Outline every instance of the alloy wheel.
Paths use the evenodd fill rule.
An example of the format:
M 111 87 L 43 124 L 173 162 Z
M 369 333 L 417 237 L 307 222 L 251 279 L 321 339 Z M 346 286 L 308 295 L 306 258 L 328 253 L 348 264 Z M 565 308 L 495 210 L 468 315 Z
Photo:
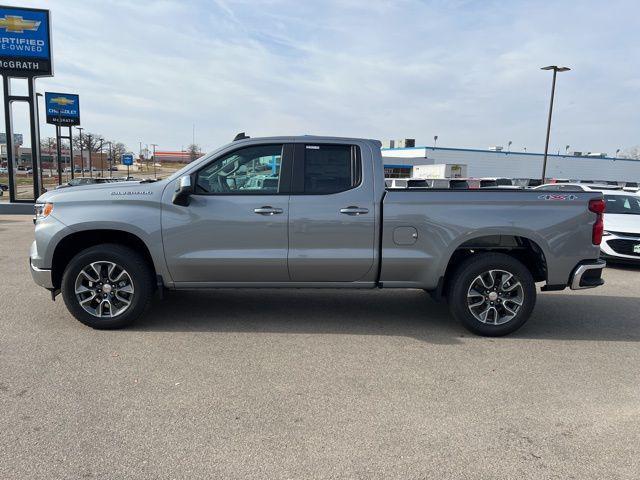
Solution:
M 467 293 L 467 307 L 474 317 L 479 321 L 486 324 L 497 325 L 505 324 L 515 318 L 524 301 L 524 290 L 521 282 L 515 275 L 505 270 L 494 269 L 483 272 L 472 281 Z
M 135 293 L 134 286 L 131 276 L 122 266 L 110 261 L 96 261 L 82 268 L 75 279 L 75 295 L 81 307 L 91 315 L 101 318 L 111 318 L 122 314 L 130 307 Z

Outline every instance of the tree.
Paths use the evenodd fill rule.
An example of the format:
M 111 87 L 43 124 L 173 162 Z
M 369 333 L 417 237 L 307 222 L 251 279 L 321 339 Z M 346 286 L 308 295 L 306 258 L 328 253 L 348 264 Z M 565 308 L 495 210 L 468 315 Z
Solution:
M 101 134 L 85 133 L 81 135 L 76 135 L 73 139 L 74 148 L 79 150 L 90 151 L 94 154 L 100 150 L 101 142 L 104 143 L 104 138 Z
M 189 157 L 191 162 L 195 160 L 201 156 L 202 155 L 200 147 L 196 144 L 190 144 L 187 148 L 188 154 L 189 152 Z
M 121 161 L 123 154 L 127 153 L 127 149 L 126 145 L 121 142 L 117 142 L 113 141 L 112 144 L 113 163 L 121 163 Z
M 619 154 L 620 158 L 624 158 L 640 160 L 640 146 L 636 145 L 638 146 L 631 147 L 626 149 Z
M 49 157 L 49 172 L 50 176 L 53 175 L 53 171 L 54 157 L 57 154 L 56 149 L 57 144 L 56 142 L 56 138 L 52 137 L 47 137 L 40 140 L 41 152 L 45 152 Z

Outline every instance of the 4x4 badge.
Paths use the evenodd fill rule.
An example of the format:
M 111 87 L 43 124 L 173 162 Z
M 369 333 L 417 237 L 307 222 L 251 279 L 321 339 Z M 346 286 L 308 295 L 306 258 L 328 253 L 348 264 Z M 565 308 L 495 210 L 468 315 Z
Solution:
M 544 194 L 546 195 L 541 195 L 537 198 L 543 200 L 553 200 L 558 201 L 571 200 L 575 200 L 579 197 L 578 196 L 571 194 L 567 195 L 563 194 Z

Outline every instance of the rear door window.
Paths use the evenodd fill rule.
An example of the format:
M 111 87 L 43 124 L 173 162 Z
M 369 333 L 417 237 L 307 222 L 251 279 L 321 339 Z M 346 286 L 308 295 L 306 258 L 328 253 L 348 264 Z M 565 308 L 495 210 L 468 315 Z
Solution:
M 294 173 L 294 191 L 303 192 L 307 194 L 332 194 L 349 190 L 359 185 L 361 180 L 361 160 L 358 146 L 351 145 L 307 144 L 298 150 L 299 154 L 296 159 L 296 173 Z

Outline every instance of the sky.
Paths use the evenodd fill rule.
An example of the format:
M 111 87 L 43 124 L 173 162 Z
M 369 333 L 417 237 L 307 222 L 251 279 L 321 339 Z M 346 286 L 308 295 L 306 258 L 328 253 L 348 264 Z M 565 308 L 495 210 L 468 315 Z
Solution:
M 37 90 L 79 93 L 84 132 L 100 133 L 137 151 L 140 143 L 157 143 L 160 150 L 185 148 L 191 143 L 194 124 L 196 142 L 205 152 L 228 142 L 241 130 L 252 136 L 313 134 L 375 138 L 415 138 L 418 145 L 431 145 L 436 134 L 439 147 L 486 148 L 512 141 L 511 150 L 543 151 L 552 74 L 539 67 L 556 64 L 569 66 L 572 70 L 558 75 L 550 151 L 571 150 L 613 153 L 640 144 L 640 2 L 633 0 L 526 1 L 514 0 L 385 1 L 367 0 L 305 1 L 197 0 L 189 1 L 93 0 L 15 1 L 10 4 L 51 9 L 55 76 L 37 80 Z M 43 138 L 54 134 L 50 125 L 40 133 Z

